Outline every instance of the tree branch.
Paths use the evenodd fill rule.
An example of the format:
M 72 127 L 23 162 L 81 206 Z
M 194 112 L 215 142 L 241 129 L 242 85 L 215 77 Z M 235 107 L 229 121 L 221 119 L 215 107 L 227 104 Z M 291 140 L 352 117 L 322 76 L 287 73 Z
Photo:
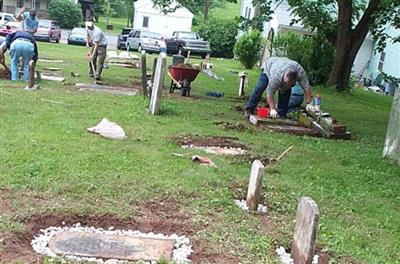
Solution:
M 380 5 L 381 1 L 379 0 L 371 0 L 368 5 L 368 6 L 363 15 L 354 29 L 352 35 L 356 37 L 365 34 L 365 31 L 368 31 L 370 25 L 373 21 L 374 19 L 373 15 L 378 9 Z

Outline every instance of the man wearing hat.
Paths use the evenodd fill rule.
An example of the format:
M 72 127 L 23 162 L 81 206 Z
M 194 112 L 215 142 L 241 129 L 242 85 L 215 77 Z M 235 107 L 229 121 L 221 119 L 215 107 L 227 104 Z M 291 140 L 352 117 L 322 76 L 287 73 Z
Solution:
M 84 23 L 86 24 L 87 34 L 86 46 L 89 48 L 90 44 L 92 44 L 92 51 L 88 54 L 90 59 L 89 68 L 90 68 L 89 75 L 90 77 L 94 77 L 98 80 L 101 80 L 101 75 L 105 60 L 107 52 L 107 41 L 105 35 L 101 30 L 101 29 L 96 26 L 94 26 L 93 22 L 89 22 Z M 98 66 L 97 63 L 97 58 L 98 60 Z
M 25 7 L 24 6 L 16 17 L 18 21 L 22 21 L 23 18 L 23 30 L 33 35 L 37 30 L 39 22 L 36 16 L 36 11 L 33 9 L 32 9 L 28 12 L 23 12 L 25 11 Z

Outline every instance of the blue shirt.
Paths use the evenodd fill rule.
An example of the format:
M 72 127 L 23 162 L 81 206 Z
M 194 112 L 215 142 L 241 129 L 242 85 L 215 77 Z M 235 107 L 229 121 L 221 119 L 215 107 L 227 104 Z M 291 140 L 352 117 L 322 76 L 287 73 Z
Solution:
M 23 28 L 25 31 L 32 30 L 36 30 L 38 27 L 38 23 L 39 25 L 38 19 L 36 17 L 32 17 L 29 12 L 25 12 L 23 16 L 24 16 Z
M 33 60 L 36 61 L 37 61 L 38 57 L 38 51 L 36 42 L 34 38 L 30 33 L 22 31 L 18 31 L 7 35 L 5 43 L 7 45 L 4 47 L 3 43 L 2 46 L 4 52 L 6 49 L 10 49 L 11 43 L 17 39 L 21 38 L 29 40 L 34 46 L 34 51 Z

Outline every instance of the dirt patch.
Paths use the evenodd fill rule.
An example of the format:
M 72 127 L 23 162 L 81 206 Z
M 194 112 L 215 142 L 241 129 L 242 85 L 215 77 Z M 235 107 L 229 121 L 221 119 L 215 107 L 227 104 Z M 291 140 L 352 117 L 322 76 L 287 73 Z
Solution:
M 244 150 L 249 150 L 249 147 L 243 144 L 234 141 L 240 140 L 238 139 L 240 138 L 232 137 L 219 137 L 215 136 L 207 137 L 203 137 L 195 135 L 186 135 L 188 136 L 173 137 L 173 140 L 178 144 L 182 146 L 186 146 L 190 145 L 198 147 L 207 147 L 236 148 L 240 148 Z
M 10 190 L 8 189 L 0 189 L 0 214 L 5 215 L 9 215 L 13 212 L 11 204 L 11 199 L 9 198 Z
M 236 130 L 240 132 L 245 132 L 247 131 L 255 133 L 256 132 L 255 128 L 251 127 L 248 126 L 244 124 L 239 122 L 235 124 L 223 121 L 217 121 L 213 123 L 219 127 L 222 127 L 226 130 Z
M 170 199 L 164 200 L 155 200 L 146 202 L 142 202 L 134 206 L 134 216 L 127 218 L 120 218 L 114 215 L 108 214 L 87 214 L 83 215 L 75 214 L 40 214 L 24 221 L 26 232 L 14 232 L 5 235 L 0 246 L 4 250 L 0 252 L 0 263 L 11 263 L 15 262 L 28 263 L 42 263 L 44 257 L 34 252 L 30 244 L 34 236 L 40 233 L 40 229 L 46 228 L 52 226 L 71 226 L 79 222 L 83 226 L 92 226 L 106 229 L 113 226 L 115 229 L 138 230 L 145 233 L 149 232 L 162 233 L 166 235 L 176 234 L 185 235 L 189 238 L 193 246 L 194 252 L 190 257 L 194 263 L 215 263 L 216 258 L 218 258 L 218 263 L 237 263 L 237 261 L 231 261 L 236 258 L 228 254 L 224 256 L 213 254 L 208 254 L 206 249 L 212 249 L 212 246 L 193 237 L 196 233 L 204 228 L 200 225 L 194 226 L 191 221 L 191 217 L 183 212 L 177 202 Z
M 244 163 L 248 163 L 250 164 L 256 159 L 261 161 L 264 166 L 267 166 L 276 161 L 272 158 L 267 156 L 262 155 L 244 154 L 246 155 L 236 156 L 235 159 L 238 162 Z
M 234 105 L 236 106 L 232 106 L 231 109 L 235 111 L 240 113 L 244 113 L 245 111 L 245 106 L 243 105 Z

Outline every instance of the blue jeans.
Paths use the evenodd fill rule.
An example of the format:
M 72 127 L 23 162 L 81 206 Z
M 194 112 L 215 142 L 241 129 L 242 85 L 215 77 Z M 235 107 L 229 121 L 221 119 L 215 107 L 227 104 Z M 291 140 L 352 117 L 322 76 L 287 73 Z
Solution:
M 304 96 L 291 96 L 291 89 L 290 89 L 284 93 L 279 92 L 278 97 L 277 111 L 280 117 L 285 117 L 289 109 L 293 109 L 300 106 L 303 100 Z M 247 112 L 254 112 L 258 104 L 262 97 L 262 95 L 267 88 L 269 82 L 268 78 L 266 74 L 262 72 L 254 89 L 247 103 L 246 108 Z
M 19 40 L 17 39 L 11 43 L 10 49 L 11 63 L 11 75 L 13 81 L 18 80 L 19 80 L 19 59 L 22 57 L 24 65 L 24 80 L 27 81 L 29 80 L 29 64 L 33 57 L 34 53 L 34 47 L 33 43 L 27 41 Z

